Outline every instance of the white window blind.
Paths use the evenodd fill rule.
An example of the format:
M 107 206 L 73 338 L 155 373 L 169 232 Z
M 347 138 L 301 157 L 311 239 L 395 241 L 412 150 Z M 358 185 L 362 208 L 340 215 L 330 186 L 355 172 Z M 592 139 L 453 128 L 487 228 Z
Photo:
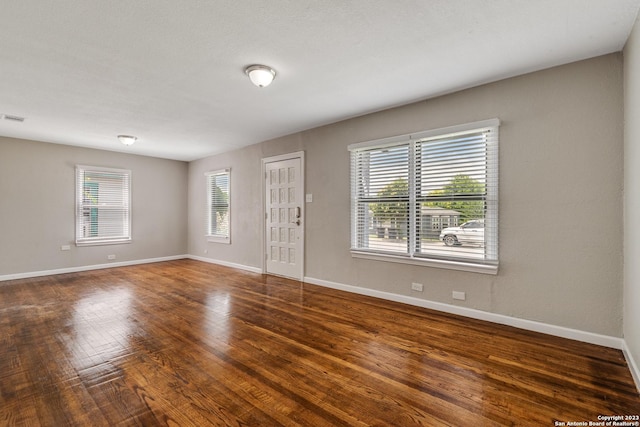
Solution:
M 131 211 L 130 207 L 131 181 L 131 172 L 127 170 L 77 165 L 76 170 L 76 245 L 90 245 L 124 243 L 131 242 Z
M 410 202 L 409 187 L 409 161 L 410 147 L 408 143 L 395 146 L 352 151 L 352 167 L 355 201 L 354 211 L 355 219 L 354 248 L 360 248 L 395 253 L 407 253 L 407 227 L 409 223 L 409 206 Z
M 216 241 L 230 243 L 230 169 L 225 169 L 206 173 L 207 190 L 207 235 L 210 241 Z
M 498 265 L 498 120 L 485 121 L 386 140 L 350 145 L 352 186 L 352 251 L 363 252 L 422 260 L 438 260 Z

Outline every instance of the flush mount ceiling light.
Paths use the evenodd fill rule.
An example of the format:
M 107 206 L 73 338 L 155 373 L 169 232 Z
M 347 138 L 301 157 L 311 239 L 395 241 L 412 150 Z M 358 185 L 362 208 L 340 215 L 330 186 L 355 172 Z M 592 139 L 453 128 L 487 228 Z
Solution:
M 127 135 L 118 135 L 117 137 L 123 145 L 130 146 L 132 145 L 136 142 L 137 138 L 138 137 Z
M 253 84 L 259 87 L 265 87 L 271 84 L 275 77 L 277 73 L 273 69 L 269 67 L 264 65 L 260 65 L 259 64 L 248 66 L 245 70 L 245 74 L 247 74 Z

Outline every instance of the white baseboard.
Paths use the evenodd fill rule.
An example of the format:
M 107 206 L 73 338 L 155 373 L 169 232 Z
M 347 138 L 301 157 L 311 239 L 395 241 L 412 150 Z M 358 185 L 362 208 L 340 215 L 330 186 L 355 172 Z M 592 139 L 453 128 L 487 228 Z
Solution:
M 624 345 L 623 339 L 544 323 L 502 315 L 474 309 L 447 304 L 381 291 L 317 279 L 305 276 L 304 281 L 308 283 L 345 291 L 379 298 L 435 310 L 467 317 L 515 327 L 556 336 L 622 350 Z
M 636 387 L 640 393 L 640 368 L 634 359 L 625 341 L 623 341 L 623 348 L 622 350 L 630 370 L 636 386 Z
M 190 259 L 204 262 L 238 269 L 260 274 L 264 273 L 261 268 L 248 266 L 246 265 L 240 264 L 219 260 L 203 257 L 192 255 L 188 255 L 185 257 Z
M 174 256 L 162 257 L 138 260 L 117 262 L 102 264 L 64 268 L 12 274 L 4 275 L 0 275 L 0 282 L 4 281 L 45 276 L 50 275 L 78 272 L 127 266 L 151 263 L 176 260 L 188 258 L 188 255 L 178 255 Z

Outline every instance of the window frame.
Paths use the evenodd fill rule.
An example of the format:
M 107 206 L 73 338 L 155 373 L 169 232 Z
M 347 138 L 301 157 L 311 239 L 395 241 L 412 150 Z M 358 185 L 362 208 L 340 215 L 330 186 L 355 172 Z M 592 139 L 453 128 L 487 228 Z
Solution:
M 498 244 L 498 173 L 499 155 L 498 151 L 500 119 L 492 119 L 459 125 L 353 144 L 348 147 L 351 157 L 351 256 L 358 258 L 459 270 L 490 274 L 497 274 L 499 261 Z M 425 196 L 420 194 L 417 169 L 419 169 L 420 161 L 416 154 L 426 140 L 450 137 L 454 135 L 486 131 L 491 135 L 486 141 L 485 196 L 485 247 L 482 260 L 470 255 L 436 255 L 432 252 L 418 250 L 418 244 L 422 237 L 417 226 Z M 359 163 L 357 156 L 373 150 L 399 148 L 405 146 L 408 150 L 408 161 L 406 174 L 408 181 L 408 195 L 395 196 L 394 203 L 408 203 L 407 213 L 408 231 L 406 252 L 389 252 L 379 248 L 370 249 L 362 245 L 366 241 L 367 223 L 363 222 L 362 214 L 367 204 L 374 203 L 391 202 L 379 196 L 361 196 L 363 187 L 358 183 L 357 174 L 369 177 L 368 172 L 363 172 L 363 165 Z M 371 182 L 364 191 L 372 192 Z M 396 177 L 392 175 L 387 179 L 392 180 Z
M 206 179 L 206 238 L 208 242 L 230 244 L 231 242 L 231 168 L 225 168 L 207 172 L 204 174 Z M 212 196 L 212 190 L 213 178 L 226 174 L 228 187 L 227 190 L 227 200 L 226 204 L 227 214 L 227 225 L 226 233 L 213 233 L 212 231 L 213 225 L 211 220 L 213 203 Z
M 121 244 L 132 243 L 132 208 L 131 204 L 132 184 L 132 175 L 131 170 L 105 167 L 81 165 L 76 165 L 75 193 L 76 197 L 75 222 L 75 242 L 76 246 L 91 246 Z M 92 174 L 111 174 L 118 175 L 123 178 L 125 183 L 122 189 L 123 195 L 121 202 L 123 203 L 122 212 L 125 218 L 122 224 L 125 233 L 119 236 L 108 236 L 100 235 L 88 237 L 83 236 L 84 216 L 85 208 L 100 210 L 100 207 L 85 204 L 84 190 L 85 184 L 85 177 L 87 173 Z

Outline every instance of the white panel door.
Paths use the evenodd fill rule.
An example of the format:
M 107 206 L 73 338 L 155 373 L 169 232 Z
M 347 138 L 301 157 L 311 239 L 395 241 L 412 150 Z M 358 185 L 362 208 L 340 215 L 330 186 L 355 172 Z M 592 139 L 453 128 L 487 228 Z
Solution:
M 295 158 L 286 160 L 265 163 L 265 177 L 266 249 L 266 270 L 267 274 L 273 274 L 301 280 L 303 276 L 303 250 L 304 244 L 303 235 L 303 180 L 301 174 L 301 158 Z

